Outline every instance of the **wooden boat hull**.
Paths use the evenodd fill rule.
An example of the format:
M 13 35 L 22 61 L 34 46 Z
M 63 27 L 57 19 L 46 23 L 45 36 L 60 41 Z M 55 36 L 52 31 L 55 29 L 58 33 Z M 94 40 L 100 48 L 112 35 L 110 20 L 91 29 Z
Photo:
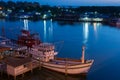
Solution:
M 47 63 L 43 63 L 43 67 L 45 68 L 59 72 L 69 74 L 76 74 L 87 73 L 89 70 L 93 62 L 93 60 L 89 60 L 91 61 L 88 63 L 80 64 L 66 65 L 55 64 Z

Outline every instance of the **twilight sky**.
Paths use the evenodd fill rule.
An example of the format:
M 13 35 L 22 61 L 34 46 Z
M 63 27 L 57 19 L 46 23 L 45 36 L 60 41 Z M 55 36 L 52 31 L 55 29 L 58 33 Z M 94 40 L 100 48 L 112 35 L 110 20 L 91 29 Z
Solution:
M 30 1 L 34 2 L 34 1 L 38 2 L 42 5 L 47 5 L 45 4 L 53 6 L 57 5 L 61 5 L 64 6 L 62 5 L 67 6 L 120 6 L 120 0 L 11 0 L 14 1 L 29 1 L 30 3 Z M 9 0 L 5 0 L 3 1 L 7 1 Z

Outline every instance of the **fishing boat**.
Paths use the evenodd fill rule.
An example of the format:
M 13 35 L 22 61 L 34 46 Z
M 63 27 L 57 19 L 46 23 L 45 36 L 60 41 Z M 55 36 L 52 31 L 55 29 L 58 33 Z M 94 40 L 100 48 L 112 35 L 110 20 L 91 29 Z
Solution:
M 38 60 L 40 63 L 42 67 L 55 71 L 67 74 L 76 74 L 87 73 L 92 65 L 94 61 L 95 60 L 85 60 L 84 55 L 85 51 L 85 47 L 83 45 L 82 50 L 82 56 L 80 60 L 76 60 L 63 58 L 58 58 L 54 57 L 56 56 L 58 52 L 55 51 L 55 48 L 53 44 L 49 44 L 44 43 L 40 44 L 40 45 L 33 48 L 32 48 L 30 52 L 31 52 L 33 59 Z
M 29 48 L 33 47 L 35 45 L 40 44 L 40 41 L 38 37 L 37 38 L 37 34 L 33 33 L 35 34 L 31 34 L 29 30 L 21 30 L 21 35 L 18 36 L 18 38 L 17 42 L 19 45 L 23 45 L 28 47 Z
M 82 62 L 77 60 L 73 60 L 59 59 L 61 60 L 56 60 L 46 63 L 43 64 L 43 67 L 48 69 L 63 73 L 70 74 L 76 74 L 87 73 L 89 70 L 93 62 L 93 60 L 86 61 L 85 63 L 80 63 Z

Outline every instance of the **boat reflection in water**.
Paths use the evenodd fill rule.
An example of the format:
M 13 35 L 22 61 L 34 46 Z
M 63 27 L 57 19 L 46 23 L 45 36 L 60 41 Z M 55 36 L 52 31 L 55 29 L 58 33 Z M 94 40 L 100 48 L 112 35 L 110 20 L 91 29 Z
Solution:
M 40 80 L 41 80 L 43 76 L 43 80 L 86 80 L 86 74 L 74 75 L 67 75 L 57 72 L 46 69 L 43 68 L 41 71 L 40 73 L 39 71 L 40 75 L 39 73 L 40 77 L 39 75 Z M 46 76 L 47 76 L 47 77 L 46 78 Z
M 17 80 L 86 80 L 86 74 L 72 75 L 67 75 L 57 72 L 53 71 L 43 68 L 41 69 L 43 70 L 36 69 L 32 72 L 34 73 L 29 73 L 29 72 L 24 74 L 24 77 L 21 76 L 23 75 L 17 76 Z M 14 78 L 12 77 L 8 77 L 10 78 L 2 76 L 2 80 L 11 80 Z M 1 80 L 1 76 L 0 78 Z

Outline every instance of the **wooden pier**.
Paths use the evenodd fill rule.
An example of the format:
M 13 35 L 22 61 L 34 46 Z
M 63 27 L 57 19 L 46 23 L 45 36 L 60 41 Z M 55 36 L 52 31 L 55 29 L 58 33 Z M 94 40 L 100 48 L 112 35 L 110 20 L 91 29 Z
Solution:
M 5 72 L 8 76 L 9 78 L 9 74 L 10 75 L 14 77 L 14 80 L 16 80 L 16 78 L 18 75 L 22 75 L 24 78 L 24 74 L 27 72 L 31 71 L 32 74 L 33 70 L 34 69 L 40 67 L 39 62 L 35 60 L 31 59 L 33 58 L 27 57 L 22 57 L 18 56 L 20 57 L 9 57 L 5 58 L 2 62 L 4 62 L 6 64 L 6 68 Z M 1 73 L 2 75 L 2 72 Z

